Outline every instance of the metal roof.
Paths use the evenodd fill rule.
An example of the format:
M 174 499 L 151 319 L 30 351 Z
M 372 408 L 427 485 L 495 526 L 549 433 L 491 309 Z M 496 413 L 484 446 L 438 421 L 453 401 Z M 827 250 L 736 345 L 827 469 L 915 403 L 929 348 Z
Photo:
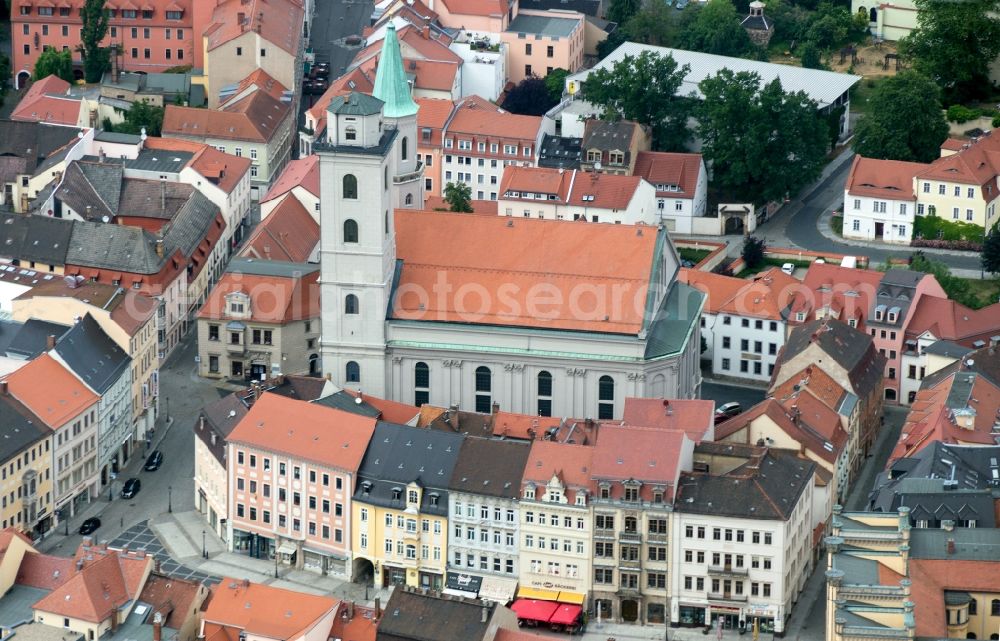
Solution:
M 510 23 L 506 31 L 510 33 L 522 33 L 554 37 L 569 37 L 577 27 L 579 23 L 579 19 L 520 14 Z
M 646 50 L 659 55 L 671 54 L 680 67 L 686 64 L 690 66 L 690 71 L 678 89 L 677 95 L 687 96 L 693 93 L 700 97 L 698 85 L 704 79 L 714 75 L 723 69 L 729 69 L 734 72 L 747 71 L 757 73 L 763 85 L 779 78 L 784 90 L 790 92 L 803 91 L 822 108 L 832 104 L 855 84 L 861 80 L 859 76 L 792 66 L 649 45 L 626 41 L 591 69 L 578 72 L 567 77 L 567 82 L 574 81 L 579 83 L 585 80 L 593 69 L 611 69 L 615 63 L 627 56 L 637 56 Z

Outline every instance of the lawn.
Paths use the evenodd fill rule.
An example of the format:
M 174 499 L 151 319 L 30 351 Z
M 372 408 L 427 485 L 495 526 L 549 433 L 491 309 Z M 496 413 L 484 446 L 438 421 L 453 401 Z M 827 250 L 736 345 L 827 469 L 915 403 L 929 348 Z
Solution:
M 973 300 L 967 300 L 968 305 L 975 309 L 979 309 L 1000 301 L 1000 278 L 978 280 L 980 279 L 965 279 L 969 284 L 969 297 Z
M 707 249 L 698 249 L 686 247 L 678 247 L 678 252 L 681 259 L 689 261 L 693 264 L 696 265 L 708 255 L 712 251 Z
M 885 77 L 875 77 L 871 78 L 864 78 L 851 89 L 851 112 L 864 115 L 868 113 L 868 101 L 875 89 Z

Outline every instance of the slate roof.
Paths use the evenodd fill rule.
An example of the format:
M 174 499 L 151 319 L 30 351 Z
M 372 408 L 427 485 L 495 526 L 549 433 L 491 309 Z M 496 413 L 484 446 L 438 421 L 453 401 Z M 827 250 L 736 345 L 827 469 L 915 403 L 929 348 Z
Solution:
M 395 589 L 386 605 L 384 613 L 379 623 L 376 639 L 380 641 L 392 641 L 406 639 L 425 641 L 482 641 L 488 638 L 488 630 L 497 626 L 492 621 L 495 605 L 476 600 L 450 598 L 442 596 L 423 594 L 407 588 Z M 489 611 L 486 623 L 481 620 L 484 607 Z
M 585 122 L 582 147 L 588 150 L 595 149 L 602 151 L 619 151 L 624 152 L 625 164 L 630 164 L 632 160 L 630 149 L 634 137 L 640 134 L 642 126 L 634 121 L 621 120 L 615 121 L 607 121 L 599 119 L 590 119 Z
M 576 11 L 592 17 L 598 17 L 600 14 L 601 0 L 521 0 L 520 6 L 520 10 L 530 9 L 533 10 L 563 10 Z
M 0 165 L 0 181 L 7 182 L 11 180 L 18 174 L 32 174 L 38 165 L 42 164 L 47 157 L 77 139 L 78 128 L 31 122 L 20 122 L 8 120 L 0 120 L 0 157 L 13 157 L 21 161 L 13 164 L 4 163 Z
M 975 527 L 977 528 L 957 528 L 953 530 L 915 528 L 910 531 L 910 559 L 937 559 L 977 561 L 997 561 L 1000 557 L 1000 529 Z M 954 551 L 949 553 L 947 543 L 950 539 L 954 541 Z
M 357 116 L 367 116 L 381 113 L 384 105 L 383 101 L 370 95 L 355 91 L 352 91 L 348 94 L 334 97 L 329 103 L 327 110 L 328 112 L 340 115 Z
M 883 375 L 885 358 L 877 352 L 871 336 L 838 320 L 827 317 L 793 328 L 779 356 L 778 366 L 802 352 L 814 343 L 847 372 L 854 391 L 864 398 L 870 390 L 879 385 Z
M 5 394 L 0 396 L 0 432 L 3 436 L 0 440 L 0 462 L 5 462 L 16 456 L 26 448 L 39 441 L 51 434 L 42 421 L 12 396 Z
M 974 349 L 946 340 L 938 340 L 924 348 L 924 353 L 954 358 L 961 358 L 974 351 Z
M 674 509 L 680 512 L 757 519 L 788 520 L 806 486 L 812 483 L 816 464 L 796 456 L 790 452 L 765 448 L 733 446 L 732 455 L 741 456 L 747 452 L 747 464 L 742 465 L 725 474 L 695 473 L 681 475 Z M 696 445 L 695 452 L 706 451 L 706 444 Z M 713 449 L 725 448 L 725 444 L 719 443 Z
M 562 17 L 554 17 L 547 15 L 539 15 L 519 14 L 509 23 L 506 33 L 525 33 L 562 38 L 569 37 L 580 24 L 580 20 L 576 18 Z
M 46 350 L 48 336 L 55 336 L 57 339 L 65 334 L 71 328 L 68 326 L 32 318 L 26 321 L 20 328 L 7 346 L 6 352 L 8 356 L 30 360 L 42 352 Z
M 55 351 L 71 370 L 84 381 L 87 386 L 96 393 L 103 396 L 129 368 L 132 359 L 104 331 L 96 320 L 88 313 L 57 341 Z
M 565 169 L 579 169 L 582 152 L 582 138 L 564 137 L 548 134 L 544 134 L 539 150 L 539 159 L 537 164 L 539 167 Z
M 27 216 L 16 214 L 0 214 L 0 254 L 26 260 L 56 265 L 65 264 L 74 222 L 43 216 Z
M 448 507 L 447 491 L 464 437 L 453 433 L 405 426 L 379 421 L 359 469 L 354 500 L 390 508 L 402 509 L 406 507 L 406 484 L 415 482 L 423 488 L 420 511 L 429 514 L 447 515 Z M 396 487 L 401 490 L 399 499 L 393 500 L 393 491 Z M 436 503 L 432 498 L 433 493 L 437 495 Z M 366 489 L 365 482 L 372 484 Z
M 221 465 L 225 466 L 225 440 L 238 423 L 249 411 L 247 404 L 242 400 L 239 393 L 232 393 L 203 407 L 198 420 L 193 428 L 195 433 L 201 440 Z M 216 435 L 215 443 L 211 442 L 213 431 Z
M 915 299 L 917 286 L 926 274 L 909 270 L 897 269 L 890 269 L 883 276 L 877 289 L 875 300 L 871 304 L 873 308 L 869 313 L 867 321 L 869 325 L 901 327 L 906 319 L 909 308 Z M 879 321 L 873 312 L 881 307 L 886 313 Z M 890 321 L 888 312 L 896 311 L 895 321 Z
M 454 491 L 516 500 L 520 493 L 520 484 L 530 450 L 530 443 L 510 440 L 499 440 L 469 437 L 464 440 L 453 473 L 449 488 Z
M 376 408 L 363 400 L 360 404 L 357 401 L 357 397 L 344 390 L 340 390 L 332 394 L 313 400 L 312 402 L 331 408 L 349 412 L 363 416 L 376 418 L 380 415 L 380 411 Z

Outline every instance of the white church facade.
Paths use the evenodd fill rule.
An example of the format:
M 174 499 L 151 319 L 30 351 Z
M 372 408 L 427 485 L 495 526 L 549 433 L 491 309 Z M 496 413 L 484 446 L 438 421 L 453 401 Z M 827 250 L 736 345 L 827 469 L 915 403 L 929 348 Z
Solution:
M 699 319 L 704 299 L 700 292 L 676 280 L 680 260 L 664 228 L 423 211 L 423 168 L 416 153 L 416 109 L 403 68 L 395 32 L 388 27 L 372 96 L 353 93 L 330 102 L 326 140 L 313 146 L 320 159 L 322 348 L 323 371 L 337 384 L 377 396 L 417 405 L 424 403 L 488 412 L 496 405 L 509 412 L 581 418 L 620 418 L 626 396 L 695 398 L 699 390 Z

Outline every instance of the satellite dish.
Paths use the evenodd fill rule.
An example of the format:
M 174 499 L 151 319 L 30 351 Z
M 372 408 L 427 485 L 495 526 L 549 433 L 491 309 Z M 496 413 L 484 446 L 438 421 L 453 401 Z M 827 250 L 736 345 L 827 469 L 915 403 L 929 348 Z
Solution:
M 354 400 L 355 404 L 360 405 L 364 402 L 363 401 L 361 397 L 359 396 L 354 398 L 356 399 Z
M 110 222 L 110 218 L 106 215 L 102 216 L 102 222 L 104 223 L 108 223 Z
M 595 161 L 594 166 L 594 170 L 598 172 L 602 170 L 602 165 L 600 161 Z

